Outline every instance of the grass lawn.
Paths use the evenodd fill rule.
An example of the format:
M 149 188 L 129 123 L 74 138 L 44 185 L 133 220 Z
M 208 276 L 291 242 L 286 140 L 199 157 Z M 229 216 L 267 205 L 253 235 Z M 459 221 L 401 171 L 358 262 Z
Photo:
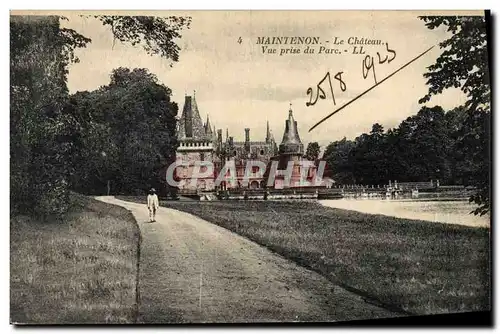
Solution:
M 58 219 L 49 219 L 43 222 L 24 216 L 11 217 L 10 224 L 10 318 L 12 323 L 43 324 L 86 323 L 134 323 L 137 315 L 137 278 L 140 231 L 131 213 L 120 207 L 106 204 L 74 193 L 72 200 L 72 207 L 69 213 Z
M 246 237 L 282 255 L 316 271 L 342 286 L 387 306 L 414 314 L 430 314 L 486 310 L 490 310 L 489 255 L 489 229 L 478 228 L 387 217 L 324 207 L 315 202 L 241 201 L 194 202 L 166 201 L 160 205 L 191 213 Z M 145 198 L 124 197 L 121 199 L 144 202 Z

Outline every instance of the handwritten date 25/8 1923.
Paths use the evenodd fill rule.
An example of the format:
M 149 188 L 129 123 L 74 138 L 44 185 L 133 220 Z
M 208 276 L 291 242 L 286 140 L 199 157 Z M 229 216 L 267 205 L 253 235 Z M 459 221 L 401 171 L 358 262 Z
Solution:
M 312 87 L 308 87 L 306 95 L 310 96 L 310 100 L 306 102 L 306 106 L 312 106 L 316 104 L 319 99 L 326 99 L 327 95 L 322 87 L 323 83 L 327 81 L 329 86 L 333 103 L 336 105 L 335 95 L 330 72 L 327 72 L 321 81 L 317 84 L 316 95 L 313 100 L 314 91 Z M 377 84 L 376 69 L 376 62 L 374 56 L 366 55 L 362 62 L 362 71 L 363 79 L 366 79 L 371 71 L 372 73 L 375 84 Z M 385 43 L 386 47 L 386 52 L 383 58 L 379 52 L 377 52 L 378 65 L 386 63 L 391 63 L 396 57 L 396 52 L 388 47 L 388 43 Z M 334 79 L 338 81 L 339 86 L 342 92 L 346 91 L 347 86 L 341 75 L 345 72 L 340 71 L 335 74 Z

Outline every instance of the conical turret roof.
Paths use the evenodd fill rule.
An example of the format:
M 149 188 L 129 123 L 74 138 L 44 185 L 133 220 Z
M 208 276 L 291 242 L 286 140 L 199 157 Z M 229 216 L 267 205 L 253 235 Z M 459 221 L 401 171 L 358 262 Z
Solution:
M 182 115 L 179 121 L 179 128 L 178 135 L 180 139 L 190 138 L 195 139 L 203 139 L 207 137 L 205 132 L 205 128 L 199 112 L 195 97 L 194 95 L 192 96 L 185 96 L 185 100 Z
M 213 132 L 212 133 L 212 128 L 210 122 L 208 114 L 207 115 L 207 119 L 205 125 L 205 132 L 207 135 L 212 136 Z
M 293 112 L 290 106 L 289 112 L 289 116 L 285 123 L 285 129 L 282 141 L 279 147 L 279 154 L 293 154 L 302 155 L 304 152 L 304 148 L 299 136 L 297 126 L 297 121 L 294 121 Z

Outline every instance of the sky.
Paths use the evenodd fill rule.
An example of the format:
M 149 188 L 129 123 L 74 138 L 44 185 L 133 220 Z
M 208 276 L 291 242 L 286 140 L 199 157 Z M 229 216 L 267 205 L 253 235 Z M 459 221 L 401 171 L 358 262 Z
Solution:
M 441 53 L 438 44 L 450 35 L 443 29 L 429 30 L 417 16 L 423 13 L 406 11 L 379 12 L 319 11 L 240 11 L 234 12 L 216 11 L 162 12 L 141 14 L 192 16 L 191 28 L 182 32 L 182 38 L 176 41 L 181 48 L 179 61 L 170 66 L 171 61 L 147 54 L 140 46 L 132 46 L 113 41 L 111 30 L 92 18 L 82 18 L 76 13 L 63 13 L 70 20 L 64 21 L 65 25 L 92 39 L 92 43 L 76 52 L 81 62 L 69 67 L 68 85 L 70 92 L 92 90 L 109 83 L 109 73 L 116 67 L 146 68 L 157 76 L 160 82 L 172 89 L 172 99 L 178 103 L 181 113 L 185 94 L 192 95 L 196 90 L 196 98 L 203 121 L 209 115 L 212 124 L 240 140 L 244 140 L 244 128 L 249 127 L 251 140 L 264 140 L 267 120 L 277 142 L 281 142 L 290 104 L 303 142 L 318 141 L 323 148 L 330 142 L 345 137 L 352 139 L 364 132 L 369 132 L 373 123 L 378 122 L 386 128 L 394 127 L 410 115 L 416 114 L 421 107 L 417 102 L 428 91 L 423 74 Z M 352 46 L 342 46 L 343 54 L 264 54 L 257 42 L 257 37 L 290 36 L 319 37 L 323 46 L 330 48 L 335 37 L 346 40 L 350 37 L 379 39 L 397 53 L 390 63 L 378 64 L 377 52 L 387 53 L 385 44 L 378 46 L 365 46 L 365 55 L 352 55 Z M 433 45 L 432 50 L 310 132 L 309 127 L 374 84 L 372 73 L 363 78 L 363 61 L 366 55 L 374 56 L 376 75 L 379 81 Z M 347 89 L 342 92 L 337 81 L 333 80 L 336 105 L 332 101 L 328 85 L 324 87 L 328 97 L 312 106 L 305 106 L 310 98 L 306 93 L 310 86 L 316 95 L 316 86 L 328 71 L 332 77 L 340 70 Z M 451 89 L 427 102 L 427 106 L 440 105 L 447 110 L 463 104 L 465 97 L 458 89 Z

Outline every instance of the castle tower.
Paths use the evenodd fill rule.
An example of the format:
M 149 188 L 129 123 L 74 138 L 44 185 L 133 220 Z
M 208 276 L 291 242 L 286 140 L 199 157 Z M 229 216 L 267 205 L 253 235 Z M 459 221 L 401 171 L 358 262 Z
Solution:
M 200 191 L 210 191 L 214 189 L 214 174 L 198 178 L 194 184 L 192 182 L 194 168 L 200 166 L 200 172 L 203 173 L 205 169 L 210 167 L 201 166 L 202 162 L 213 162 L 214 156 L 214 146 L 212 129 L 207 115 L 207 124 L 203 124 L 195 97 L 186 95 L 182 114 L 179 120 L 178 134 L 177 135 L 179 143 L 176 153 L 177 166 L 175 174 L 178 181 L 184 181 L 179 188 L 179 193 L 185 195 L 198 193 Z
M 290 106 L 289 112 L 289 116 L 285 123 L 285 130 L 283 136 L 282 142 L 279 146 L 279 154 L 282 155 L 300 155 L 300 156 L 304 154 L 304 147 L 300 139 L 298 132 L 297 125 L 297 121 L 294 121 L 293 112 Z
M 279 175 L 276 175 L 274 182 L 274 188 L 279 189 L 291 187 L 302 187 L 308 184 L 304 181 L 314 179 L 316 172 L 315 166 L 311 166 L 303 157 L 304 153 L 304 146 L 299 136 L 297 124 L 293 116 L 293 112 L 290 105 L 288 117 L 285 121 L 285 129 L 283 135 L 282 141 L 278 149 L 278 155 L 272 159 L 278 161 L 278 169 Z M 291 169 L 289 173 L 288 166 L 291 162 Z M 290 179 L 284 175 L 290 175 Z M 305 165 L 309 165 L 306 170 Z M 268 173 L 265 177 L 269 177 Z

